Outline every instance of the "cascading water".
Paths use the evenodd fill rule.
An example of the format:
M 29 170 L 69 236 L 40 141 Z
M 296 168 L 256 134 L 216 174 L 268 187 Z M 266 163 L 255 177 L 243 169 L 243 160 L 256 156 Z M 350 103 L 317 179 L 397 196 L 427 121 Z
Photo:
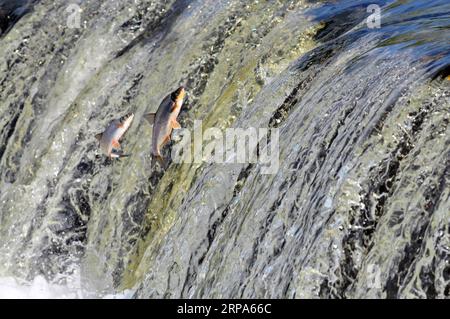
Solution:
M 48 296 L 85 297 L 118 296 L 139 298 L 210 297 L 345 298 L 369 297 L 416 298 L 444 298 L 450 295 L 450 129 L 450 4 L 446 1 L 215 1 L 210 0 L 134 1 L 0 1 L 0 253 L 0 290 L 16 295 L 34 296 L 32 287 L 44 287 Z M 196 120 L 202 120 L 203 128 L 271 128 L 279 131 L 279 169 L 273 174 L 262 174 L 262 164 L 170 163 L 165 171 L 151 165 L 150 149 L 151 131 L 142 114 L 155 111 L 163 97 L 183 83 L 190 93 L 179 119 L 184 128 L 192 129 Z M 95 137 L 111 120 L 133 111 L 136 119 L 121 144 L 133 156 L 113 162 L 100 153 Z M 368 26 L 370 4 L 381 7 L 380 27 Z

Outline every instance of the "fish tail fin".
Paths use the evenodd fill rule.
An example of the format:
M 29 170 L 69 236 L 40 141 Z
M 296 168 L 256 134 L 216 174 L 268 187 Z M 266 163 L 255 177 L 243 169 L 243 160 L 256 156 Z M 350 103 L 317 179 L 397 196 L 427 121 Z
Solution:
M 163 157 L 160 155 L 152 155 L 152 162 L 151 166 L 153 167 L 154 166 L 157 161 L 163 169 L 165 164 Z

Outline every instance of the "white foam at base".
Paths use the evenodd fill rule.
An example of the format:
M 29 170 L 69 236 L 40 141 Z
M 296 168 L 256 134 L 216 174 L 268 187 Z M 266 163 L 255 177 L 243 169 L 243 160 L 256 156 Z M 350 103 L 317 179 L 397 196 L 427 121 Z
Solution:
M 13 277 L 0 278 L 0 298 L 5 299 L 51 299 L 66 298 L 70 299 L 77 298 L 82 298 L 81 293 L 64 286 L 50 284 L 42 277 L 38 276 L 31 283 L 20 283 Z
M 70 299 L 93 298 L 116 299 L 128 299 L 132 297 L 134 291 L 130 289 L 122 292 L 100 296 L 96 296 L 92 293 L 83 291 L 81 288 L 48 283 L 43 277 L 38 276 L 31 282 L 20 282 L 16 279 L 12 277 L 0 277 L 0 299 Z

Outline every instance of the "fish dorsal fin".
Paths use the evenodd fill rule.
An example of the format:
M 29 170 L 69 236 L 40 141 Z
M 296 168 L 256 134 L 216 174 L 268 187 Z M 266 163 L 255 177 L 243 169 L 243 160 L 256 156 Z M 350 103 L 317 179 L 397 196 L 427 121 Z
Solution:
M 155 113 L 147 113 L 149 114 L 145 114 L 144 117 L 149 123 L 151 125 L 153 125 L 155 120 Z
M 103 135 L 103 133 L 98 133 L 100 134 L 95 135 L 95 138 L 99 141 L 100 141 Z

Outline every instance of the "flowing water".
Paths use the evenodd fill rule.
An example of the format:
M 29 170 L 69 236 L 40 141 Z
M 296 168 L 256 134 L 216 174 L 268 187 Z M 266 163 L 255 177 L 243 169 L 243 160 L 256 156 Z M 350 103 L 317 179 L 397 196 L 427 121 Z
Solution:
M 0 1 L 0 270 L 1 296 L 173 298 L 177 297 L 382 298 L 444 298 L 450 296 L 450 71 L 450 5 L 447 0 L 347 1 L 140 0 L 4 1 Z M 165 170 L 151 165 L 150 150 L 151 128 L 142 117 L 146 112 L 155 112 L 162 98 L 181 84 L 190 92 L 179 119 L 183 127 L 192 129 L 195 120 L 203 120 L 203 128 L 271 128 L 279 131 L 279 169 L 273 174 L 262 174 L 263 164 L 169 163 Z M 100 153 L 95 137 L 110 121 L 132 111 L 136 119 L 121 144 L 133 156 L 113 162 Z M 370 27 L 368 5 L 381 6 L 380 28 Z M 163 152 L 167 158 L 176 141 Z

